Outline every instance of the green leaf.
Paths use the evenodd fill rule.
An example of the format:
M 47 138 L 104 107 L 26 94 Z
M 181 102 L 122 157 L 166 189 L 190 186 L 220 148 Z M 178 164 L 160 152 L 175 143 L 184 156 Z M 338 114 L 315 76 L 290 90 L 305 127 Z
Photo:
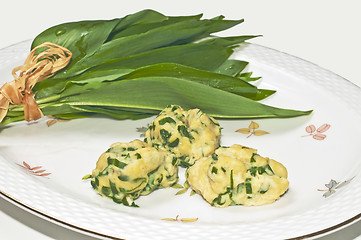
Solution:
M 257 96 L 257 88 L 250 84 L 235 77 L 220 74 L 189 67 L 177 64 L 169 63 L 162 63 L 164 64 L 159 64 L 147 66 L 136 70 L 132 72 L 121 77 L 120 79 L 133 79 L 145 77 L 153 77 L 157 76 L 162 77 L 166 77 L 179 78 L 196 82 L 204 84 L 209 86 L 252 98 L 252 96 Z
M 134 34 L 140 33 L 139 31 L 137 32 L 132 31 L 133 27 L 137 28 L 139 26 L 143 26 L 149 24 L 162 22 L 168 19 L 168 17 L 160 13 L 153 10 L 147 9 L 131 14 L 128 15 L 123 18 L 119 22 L 113 30 L 108 39 L 108 41 L 109 41 L 116 38 L 124 36 L 128 36 Z
M 308 114 L 312 111 L 302 111 L 282 109 L 265 105 L 254 101 L 262 100 L 275 93 L 275 90 L 259 89 L 248 83 L 260 79 L 244 71 L 248 63 L 243 61 L 229 59 L 236 46 L 259 35 L 249 35 L 226 37 L 210 36 L 213 33 L 225 30 L 243 22 L 243 20 L 225 20 L 223 16 L 201 20 L 202 15 L 170 17 L 149 9 L 111 20 L 95 20 L 65 23 L 49 28 L 37 36 L 32 43 L 32 48 L 46 41 L 52 42 L 68 48 L 73 54 L 70 64 L 52 77 L 37 83 L 33 90 L 37 102 L 45 115 L 52 115 L 70 119 L 104 114 L 117 119 L 138 119 L 159 113 L 163 108 L 171 104 L 178 104 L 186 109 L 199 108 L 213 117 L 229 118 L 294 117 Z M 0 125 L 23 120 L 23 106 L 13 106 Z
M 248 64 L 248 62 L 239 60 L 238 60 L 231 59 L 227 60 L 222 64 L 214 71 L 217 73 L 235 77 L 243 70 L 245 69 L 245 68 Z
M 75 22 L 71 22 L 58 25 L 50 28 L 46 30 L 37 36 L 34 40 L 31 47 L 32 49 L 41 44 L 45 42 L 51 42 L 59 45 L 64 47 L 68 49 L 72 52 L 72 58 L 71 62 L 67 68 L 68 69 L 70 68 L 80 60 L 95 53 L 103 44 L 106 40 L 116 25 L 119 23 L 120 19 L 116 19 L 112 20 L 96 20 Z M 58 73 L 55 78 L 61 77 L 62 74 Z M 61 71 L 64 73 L 64 70 Z
M 167 17 L 159 13 L 154 11 L 149 10 L 147 11 L 141 11 L 138 15 L 143 14 L 145 16 L 135 16 L 135 14 L 126 17 L 127 22 L 132 22 L 129 24 L 124 21 L 119 23 L 115 30 L 117 33 L 113 35 L 109 38 L 114 39 L 137 34 L 144 33 L 152 29 L 171 24 L 187 20 L 194 19 L 199 20 L 202 15 L 189 16 L 181 17 Z M 122 28 L 120 32 L 119 28 Z
M 250 82 L 252 81 L 256 81 L 262 78 L 260 77 L 250 77 L 252 76 L 252 72 L 243 72 L 245 73 L 241 73 L 237 76 L 244 81 Z
M 159 63 L 176 63 L 208 71 L 214 71 L 227 60 L 234 51 L 229 47 L 235 42 L 221 38 L 224 40 L 214 41 L 213 39 L 205 41 L 180 45 L 164 47 L 156 49 L 143 53 L 129 57 L 110 60 L 106 60 L 97 67 L 92 69 L 92 71 L 114 69 L 114 68 L 129 69 L 134 69 Z M 238 43 L 242 43 L 245 39 L 243 38 L 238 39 Z
M 301 111 L 284 109 L 268 106 L 240 96 L 201 84 L 177 78 L 159 77 L 148 77 L 138 79 L 126 80 L 119 82 L 107 84 L 98 89 L 74 96 L 66 97 L 60 101 L 73 106 L 92 105 L 97 106 L 131 108 L 136 111 L 141 110 L 145 112 L 148 111 L 161 110 L 170 104 L 182 106 L 186 109 L 197 108 L 214 117 L 227 118 L 255 118 L 278 117 L 292 117 L 310 114 L 311 111 Z
M 100 46 L 100 48 L 92 55 L 79 61 L 67 69 L 67 74 L 78 74 L 86 70 L 91 67 L 98 65 L 101 61 L 123 58 L 138 54 L 154 49 L 168 46 L 188 43 L 207 36 L 212 32 L 218 31 L 239 23 L 241 21 L 232 22 L 232 24 L 226 24 L 221 20 L 204 20 L 200 21 L 192 19 L 180 22 L 159 27 L 140 34 L 127 36 L 115 39 Z
M 150 51 L 126 58 L 121 58 L 113 60 L 106 60 L 99 62 L 97 66 L 93 67 L 89 66 L 85 66 L 85 69 L 91 68 L 80 75 L 77 75 L 67 79 L 52 78 L 44 80 L 36 84 L 34 91 L 36 94 L 37 99 L 45 98 L 60 93 L 69 82 L 83 84 L 94 82 L 111 81 L 116 79 L 139 68 L 146 66 L 162 63 L 175 63 L 207 71 L 219 71 L 219 67 L 224 63 L 233 52 L 233 50 L 226 44 L 233 44 L 238 41 L 240 43 L 246 40 L 242 37 L 233 41 L 230 41 L 226 39 L 220 39 L 217 41 L 211 40 L 198 43 L 192 43 L 184 45 L 166 47 Z
M 244 95 L 244 96 L 252 99 L 252 100 L 259 101 L 264 99 L 272 95 L 277 92 L 275 90 L 263 89 L 257 89 L 257 91 L 256 95 L 253 95 L 253 94 L 249 96 L 245 94 Z

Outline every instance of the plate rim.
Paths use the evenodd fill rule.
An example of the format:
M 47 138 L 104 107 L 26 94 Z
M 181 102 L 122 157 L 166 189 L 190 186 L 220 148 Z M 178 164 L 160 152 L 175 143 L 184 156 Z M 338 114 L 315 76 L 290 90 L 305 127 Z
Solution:
M 28 205 L 13 197 L 7 194 L 0 190 L 0 196 L 7 201 L 12 204 L 32 214 L 45 220 L 74 231 L 93 237 L 101 237 L 114 240 L 126 240 L 119 237 L 112 236 L 87 229 L 80 227 L 57 218 L 49 215 L 33 207 Z M 295 237 L 289 238 L 284 239 L 286 240 L 298 240 L 307 238 L 320 237 L 324 236 L 343 229 L 350 225 L 354 224 L 361 220 L 361 211 L 360 213 L 351 218 L 327 228 L 322 230 L 317 231 L 307 234 Z

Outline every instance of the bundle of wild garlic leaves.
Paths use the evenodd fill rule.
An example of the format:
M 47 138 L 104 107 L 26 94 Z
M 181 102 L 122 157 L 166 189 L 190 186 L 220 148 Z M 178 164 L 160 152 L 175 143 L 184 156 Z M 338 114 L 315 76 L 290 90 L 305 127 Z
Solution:
M 244 72 L 248 62 L 229 58 L 240 43 L 258 36 L 244 36 L 218 37 L 211 34 L 230 28 L 243 22 L 243 20 L 226 20 L 221 16 L 210 19 L 201 19 L 203 15 L 170 17 L 152 10 L 144 10 L 124 17 L 111 20 L 95 20 L 65 23 L 49 28 L 37 36 L 32 43 L 32 49 L 45 42 L 51 42 L 69 49 L 72 53 L 72 59 L 68 66 L 49 78 L 37 83 L 33 90 L 37 103 L 44 114 L 67 119 L 86 117 L 96 114 L 104 114 L 119 119 L 139 119 L 156 114 L 168 105 L 179 105 L 186 109 L 199 108 L 209 115 L 220 118 L 252 118 L 275 117 L 294 117 L 308 114 L 311 112 L 276 108 L 256 102 L 274 94 L 274 90 L 260 89 L 249 83 L 256 80 L 250 72 Z M 4 125 L 24 119 L 22 106 L 13 106 L 0 125 Z

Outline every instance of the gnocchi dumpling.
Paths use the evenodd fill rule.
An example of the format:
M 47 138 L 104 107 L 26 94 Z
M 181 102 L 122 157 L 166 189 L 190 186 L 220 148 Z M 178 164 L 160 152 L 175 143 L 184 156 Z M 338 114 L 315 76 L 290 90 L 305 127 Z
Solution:
M 154 148 L 142 141 L 135 140 L 129 143 L 115 143 L 111 145 L 109 149 L 100 156 L 96 164 L 96 168 L 92 171 L 91 184 L 100 195 L 113 199 L 114 202 L 123 204 L 127 206 L 137 206 L 133 201 L 142 195 L 146 195 L 159 188 L 164 188 L 172 186 L 178 179 L 178 172 L 177 159 L 160 149 Z
M 187 167 L 193 165 L 197 159 L 209 156 L 214 153 L 215 149 L 220 146 L 221 128 L 218 122 L 213 118 L 205 114 L 199 109 L 192 109 L 188 111 L 183 110 L 181 107 L 173 105 L 166 108 L 162 111 L 160 113 L 149 126 L 146 132 L 144 141 L 155 147 L 164 149 L 178 158 L 180 166 Z
M 202 158 L 194 163 L 195 164 L 187 169 L 186 174 L 187 181 L 193 190 L 199 194 L 209 203 L 213 206 L 220 207 L 226 207 L 232 205 L 257 206 L 271 203 L 278 199 L 287 191 L 289 184 L 287 177 L 287 169 L 280 163 L 274 160 L 260 156 L 255 149 L 236 144 L 229 147 L 220 147 L 211 156 Z

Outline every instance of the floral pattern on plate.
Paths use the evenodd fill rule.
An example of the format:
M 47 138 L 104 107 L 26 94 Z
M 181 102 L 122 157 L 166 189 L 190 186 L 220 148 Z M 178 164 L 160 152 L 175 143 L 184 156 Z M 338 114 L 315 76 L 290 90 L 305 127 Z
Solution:
M 303 137 L 312 136 L 313 139 L 318 140 L 324 140 L 327 136 L 324 134 L 323 133 L 327 131 L 331 126 L 330 124 L 325 123 L 316 129 L 315 125 L 312 124 L 307 126 L 305 129 L 308 134 L 303 136 Z
M 260 125 L 256 122 L 252 121 L 251 122 L 248 127 L 249 128 L 243 128 L 236 130 L 236 132 L 244 134 L 250 134 L 246 137 L 248 138 L 252 136 L 252 135 L 256 136 L 260 136 L 268 134 L 271 134 L 268 132 L 263 130 L 259 130 Z

